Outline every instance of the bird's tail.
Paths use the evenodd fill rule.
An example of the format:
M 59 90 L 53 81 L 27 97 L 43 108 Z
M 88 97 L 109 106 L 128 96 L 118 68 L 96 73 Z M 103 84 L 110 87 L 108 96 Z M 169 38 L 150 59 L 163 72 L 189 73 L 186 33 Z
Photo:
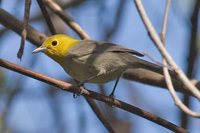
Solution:
M 155 72 L 161 74 L 163 74 L 162 66 L 160 63 L 160 65 L 149 62 L 139 58 L 135 57 L 133 59 L 135 63 L 134 62 L 133 67 L 141 68 Z M 170 73 L 174 73 L 171 71 L 170 69 Z

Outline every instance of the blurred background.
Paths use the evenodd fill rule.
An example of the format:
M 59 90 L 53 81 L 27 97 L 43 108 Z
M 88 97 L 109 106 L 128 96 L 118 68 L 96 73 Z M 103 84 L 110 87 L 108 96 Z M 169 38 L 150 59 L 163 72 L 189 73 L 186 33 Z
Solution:
M 0 67 L 0 132 L 5 133 L 45 133 L 103 133 L 107 131 L 95 115 L 88 104 L 82 96 L 80 96 L 74 99 L 72 93 L 62 91 L 49 85 L 8 70 Z M 103 40 L 118 44 L 128 48 L 147 53 L 155 59 L 161 62 L 161 57 L 150 38 L 140 18 L 133 0 L 56 0 L 74 20 L 81 25 L 84 30 L 90 35 L 93 40 Z M 190 77 L 200 79 L 200 71 L 198 71 L 199 61 L 198 54 L 199 46 L 199 15 L 198 15 L 200 3 L 198 0 L 172 0 L 169 15 L 166 38 L 167 49 L 178 65 L 188 74 L 189 53 L 198 53 L 192 57 L 196 60 L 192 70 Z M 122 79 L 120 79 L 115 96 L 119 99 L 157 115 L 175 124 L 186 128 L 192 133 L 199 133 L 200 129 L 200 119 L 189 117 L 183 114 L 175 105 L 168 91 L 164 89 Z M 58 64 L 43 54 L 31 54 L 35 46 L 27 41 L 25 47 L 24 54 L 21 61 L 17 58 L 17 53 L 20 46 L 21 37 L 12 31 L 0 25 L 0 58 L 8 60 L 19 65 L 52 77 L 69 82 L 71 82 L 71 79 Z M 142 133 L 146 132 L 159 133 L 169 133 L 170 131 L 150 121 L 97 101 L 98 106 L 100 107 L 116 131 L 126 133 Z M 166 0 L 145 0 L 143 4 L 150 18 L 158 33 L 161 33 L 165 4 Z M 30 19 L 29 24 L 41 32 L 51 35 L 39 8 L 37 1 L 32 0 Z M 1 7 L 10 13 L 18 19 L 23 21 L 24 9 L 24 0 L 15 0 L 9 1 L 5 0 L 1 0 Z M 58 32 L 67 34 L 76 38 L 78 38 L 77 34 L 68 27 L 62 20 L 52 13 L 52 20 Z M 114 82 L 103 85 L 86 84 L 86 87 L 107 95 L 111 92 Z M 196 99 L 178 93 L 181 99 L 193 110 L 200 112 L 200 105 Z M 190 50 L 191 46 L 195 46 L 195 51 Z M 149 60 L 147 57 L 143 59 Z

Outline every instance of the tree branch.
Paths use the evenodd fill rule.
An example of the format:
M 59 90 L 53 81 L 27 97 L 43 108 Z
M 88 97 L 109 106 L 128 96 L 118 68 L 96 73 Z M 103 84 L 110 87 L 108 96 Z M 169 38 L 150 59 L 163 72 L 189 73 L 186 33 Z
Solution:
M 25 43 L 25 42 L 27 35 L 27 30 L 26 30 L 28 25 L 30 13 L 31 4 L 31 0 L 25 0 L 25 5 L 24 16 L 23 29 L 21 33 L 21 42 L 19 50 L 17 54 L 17 56 L 20 60 L 21 59 L 23 54 Z
M 115 133 L 114 129 L 112 127 L 108 121 L 106 117 L 98 107 L 94 100 L 89 98 L 85 96 L 84 97 L 92 109 L 96 115 L 96 117 L 97 115 L 99 119 L 109 132 L 110 133 Z
M 44 17 L 49 29 L 53 36 L 54 35 L 57 33 L 52 21 L 51 20 L 51 19 L 45 6 L 43 0 L 37 0 L 37 2 L 42 12 L 43 16 Z

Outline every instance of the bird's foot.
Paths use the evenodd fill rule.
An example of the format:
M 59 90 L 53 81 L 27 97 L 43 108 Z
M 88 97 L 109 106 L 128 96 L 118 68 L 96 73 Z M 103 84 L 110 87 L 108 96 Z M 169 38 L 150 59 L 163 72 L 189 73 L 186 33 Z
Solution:
M 83 94 L 83 92 L 84 88 L 85 90 L 84 85 L 83 83 L 78 83 L 78 87 L 79 87 L 78 91 L 73 93 L 73 98 L 77 98 L 79 96 Z
M 112 91 L 109 96 L 109 97 L 114 98 L 115 98 L 114 92 Z
M 110 97 L 108 105 L 112 107 L 113 107 L 113 103 L 112 105 L 113 101 L 114 103 L 115 97 L 114 93 L 112 93 L 108 96 Z

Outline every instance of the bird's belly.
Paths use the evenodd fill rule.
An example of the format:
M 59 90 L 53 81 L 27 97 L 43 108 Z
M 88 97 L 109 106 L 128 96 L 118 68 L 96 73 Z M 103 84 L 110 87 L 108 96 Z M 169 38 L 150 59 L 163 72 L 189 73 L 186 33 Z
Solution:
M 98 69 L 98 68 L 93 67 L 89 67 L 86 65 L 78 64 L 73 62 L 71 65 L 71 67 L 64 67 L 67 69 L 64 69 L 67 73 L 75 79 L 81 82 L 97 83 L 101 84 L 114 80 L 120 76 L 123 71 L 123 70 L 106 71 L 103 73 L 101 73 Z
M 106 83 L 112 81 L 116 79 L 120 76 L 122 72 L 112 71 L 114 72 L 109 72 L 105 74 L 100 75 L 94 78 L 89 81 L 91 83 L 96 83 L 101 84 Z
M 88 60 L 88 57 L 84 57 L 87 59 L 82 58 L 78 60 L 74 59 L 67 59 L 67 61 L 63 64 L 62 65 L 65 71 L 71 76 L 75 79 L 81 82 L 97 83 L 102 84 L 116 79 L 117 78 L 124 72 L 125 68 L 121 67 L 120 67 L 117 65 L 110 65 L 110 63 L 106 62 L 102 62 L 99 58 L 94 60 Z M 105 64 L 108 63 L 109 65 Z

